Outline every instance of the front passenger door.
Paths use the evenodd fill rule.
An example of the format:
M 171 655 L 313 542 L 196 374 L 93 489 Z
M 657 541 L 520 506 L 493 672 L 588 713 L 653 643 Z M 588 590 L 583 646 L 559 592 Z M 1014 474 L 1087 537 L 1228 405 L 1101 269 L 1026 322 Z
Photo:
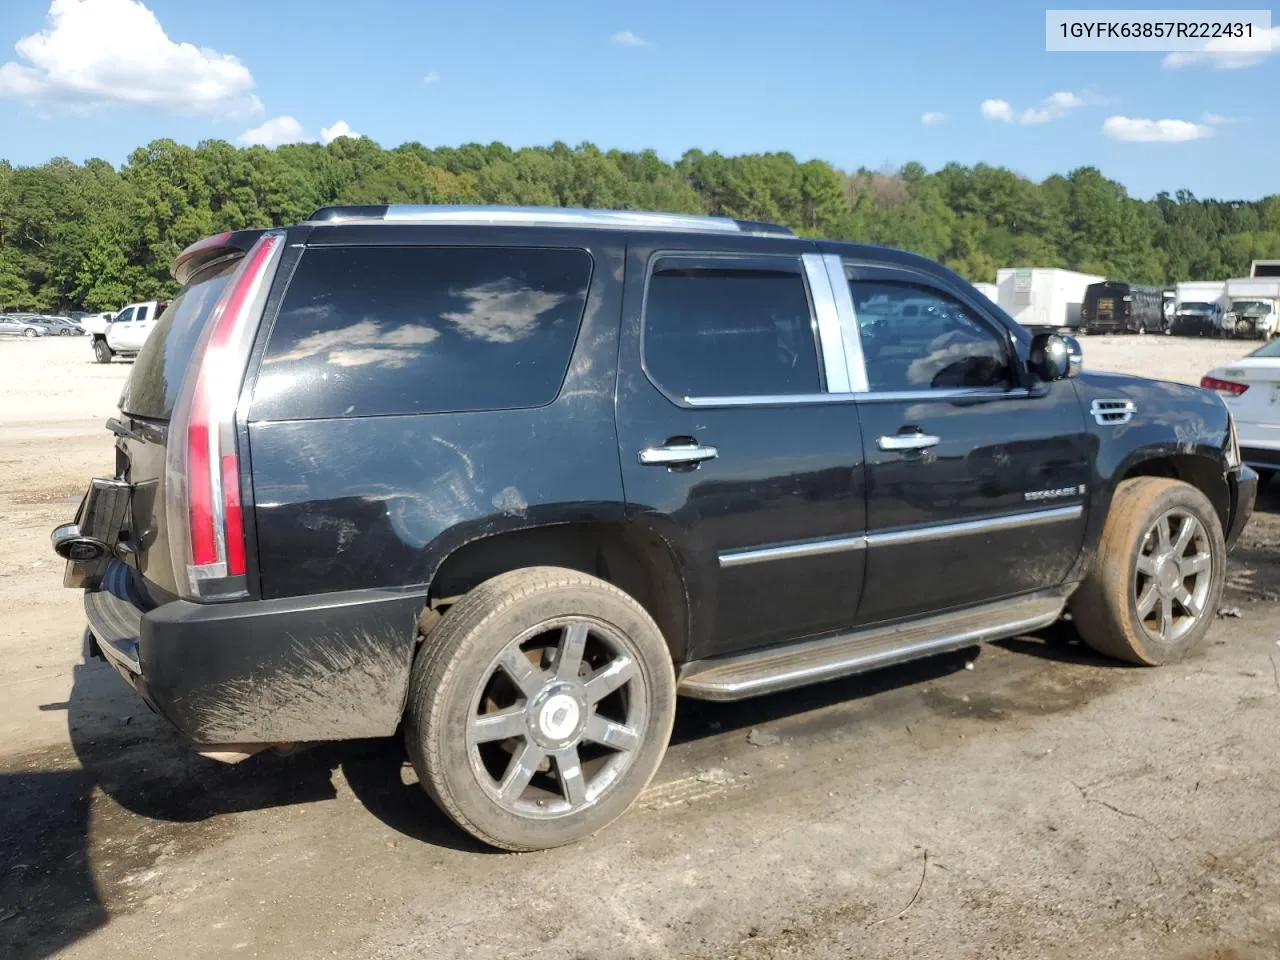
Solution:
M 1058 586 L 1065 578 L 1082 545 L 1089 466 L 1085 422 L 1071 381 L 1031 384 L 1006 329 L 982 310 L 976 290 L 972 298 L 943 288 L 933 279 L 904 269 L 846 266 L 870 391 L 858 399 L 867 479 L 867 574 L 858 620 L 867 623 L 934 613 Z

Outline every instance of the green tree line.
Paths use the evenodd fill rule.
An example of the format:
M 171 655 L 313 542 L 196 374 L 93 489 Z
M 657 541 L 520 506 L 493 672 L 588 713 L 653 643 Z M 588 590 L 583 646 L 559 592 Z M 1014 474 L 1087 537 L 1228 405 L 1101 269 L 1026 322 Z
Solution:
M 27 168 L 0 161 L 0 309 L 105 309 L 174 292 L 167 268 L 175 254 L 197 239 L 223 230 L 298 222 L 319 206 L 336 203 L 472 203 L 644 209 L 717 214 L 786 224 L 803 234 L 897 246 L 943 261 L 971 280 L 991 281 L 1002 266 L 1064 267 L 1135 282 L 1163 283 L 1246 275 L 1251 258 L 1280 257 L 1280 194 L 1249 202 L 1201 200 L 1184 191 L 1139 201 L 1091 166 L 1034 182 L 1002 167 L 949 165 L 931 173 L 915 162 L 894 170 L 844 172 L 821 160 L 799 161 L 786 152 L 731 156 L 692 150 L 671 164 L 652 152 L 603 151 L 590 144 L 513 149 L 501 143 L 432 148 L 411 142 L 387 151 L 368 139 L 340 138 L 332 143 L 240 148 L 216 139 L 191 147 L 160 139 L 134 151 L 120 169 L 96 158 L 81 165 L 62 158 Z

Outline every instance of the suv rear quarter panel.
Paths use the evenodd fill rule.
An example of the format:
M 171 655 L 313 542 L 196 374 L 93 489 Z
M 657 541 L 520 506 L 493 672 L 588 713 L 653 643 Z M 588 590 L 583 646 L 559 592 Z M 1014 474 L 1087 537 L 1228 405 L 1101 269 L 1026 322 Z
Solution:
M 247 427 L 262 597 L 275 598 L 366 588 L 424 585 L 428 584 L 442 561 L 460 545 L 489 535 L 554 523 L 621 520 L 624 513 L 613 405 L 625 238 L 622 233 L 399 225 L 317 227 L 309 236 L 309 245 L 480 246 L 572 247 L 588 250 L 594 264 L 581 325 L 560 392 L 550 404 L 530 409 L 296 420 L 251 420 Z

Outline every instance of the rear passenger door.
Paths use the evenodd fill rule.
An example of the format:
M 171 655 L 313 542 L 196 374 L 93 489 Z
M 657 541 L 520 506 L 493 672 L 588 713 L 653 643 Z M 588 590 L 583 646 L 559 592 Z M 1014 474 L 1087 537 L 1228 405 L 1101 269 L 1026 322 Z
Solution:
M 690 660 L 834 631 L 853 623 L 862 581 L 864 515 L 860 435 L 825 261 L 796 240 L 745 239 L 733 248 L 718 248 L 703 237 L 672 237 L 669 242 L 633 243 L 628 248 L 617 400 L 617 427 L 625 492 L 630 516 L 676 548 L 690 597 Z
M 976 290 L 971 297 L 911 270 L 852 263 L 846 269 L 869 390 L 859 400 L 867 481 L 867 574 L 859 621 L 869 623 L 934 613 L 1057 586 L 1064 580 L 1082 545 L 1089 464 L 1089 437 L 1071 380 L 1031 384 L 1005 327 L 986 314 Z M 908 301 L 919 307 L 916 317 L 905 323 L 899 306 Z

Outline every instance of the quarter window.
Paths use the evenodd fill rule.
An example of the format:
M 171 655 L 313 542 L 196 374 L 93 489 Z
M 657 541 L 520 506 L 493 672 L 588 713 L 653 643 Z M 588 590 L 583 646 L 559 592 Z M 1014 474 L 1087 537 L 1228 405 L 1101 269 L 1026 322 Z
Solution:
M 592 262 L 586 250 L 508 247 L 312 247 L 303 254 L 273 326 L 256 388 L 251 415 L 257 419 L 297 419 L 526 408 L 548 404 L 557 396 L 568 367 L 585 305 Z
M 649 374 L 660 387 L 676 397 L 786 396 L 821 392 L 822 381 L 810 305 L 799 262 L 780 259 L 775 263 L 698 260 L 670 258 L 658 261 L 649 280 L 644 317 L 644 359 Z
M 849 282 L 865 359 L 870 390 L 879 392 L 980 387 L 1007 387 L 1012 384 L 1007 347 L 1004 340 L 969 307 L 931 288 L 907 283 L 853 280 Z

